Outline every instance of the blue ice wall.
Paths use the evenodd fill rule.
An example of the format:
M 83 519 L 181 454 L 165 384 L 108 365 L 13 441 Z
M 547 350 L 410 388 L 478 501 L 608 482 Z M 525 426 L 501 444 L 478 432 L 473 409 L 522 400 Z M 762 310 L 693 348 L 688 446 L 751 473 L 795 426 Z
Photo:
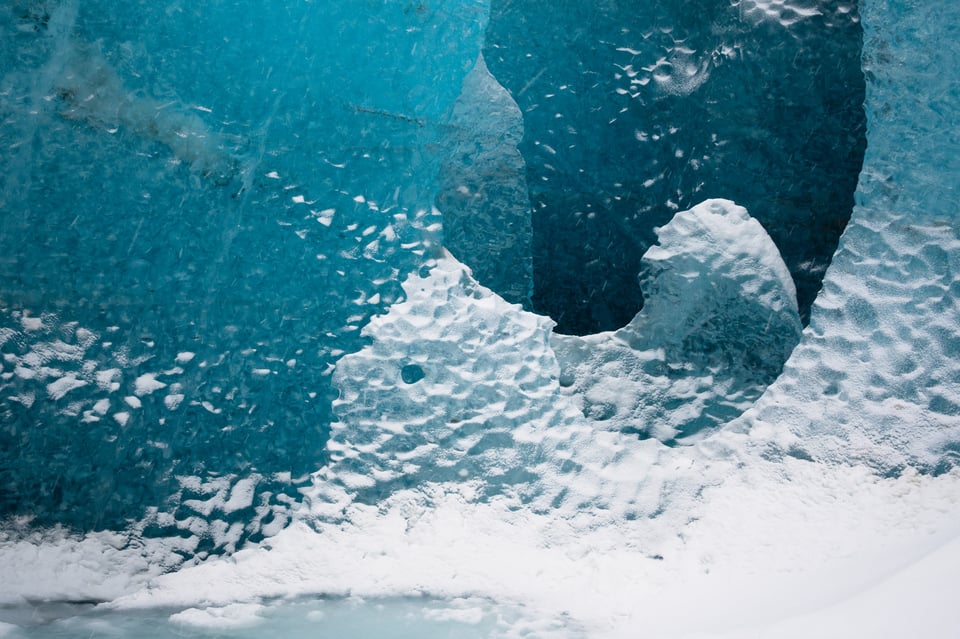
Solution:
M 532 219 L 527 187 L 526 168 L 518 147 L 523 135 L 523 119 L 516 102 L 491 74 L 481 56 L 465 80 L 450 121 L 446 159 L 440 170 L 437 206 L 443 212 L 444 246 L 472 268 L 474 276 L 485 285 L 494 289 L 506 300 L 529 308 L 533 285 Z
M 582 272 L 606 276 L 621 308 L 586 295 L 598 326 L 613 322 L 630 303 L 644 246 L 633 220 L 652 231 L 652 202 L 671 214 L 687 199 L 707 197 L 705 173 L 745 204 L 769 183 L 788 185 L 772 195 L 800 248 L 817 237 L 834 208 L 795 204 L 789 185 L 804 174 L 775 172 L 789 154 L 756 123 L 814 113 L 827 129 L 797 128 L 799 146 L 827 156 L 858 145 L 856 121 L 839 143 L 832 135 L 857 87 L 833 104 L 826 76 L 810 75 L 816 43 L 845 63 L 858 44 L 854 6 L 826 1 L 829 11 L 730 12 L 726 3 L 704 13 L 691 4 L 658 4 L 638 16 L 615 4 L 542 8 L 542 23 L 512 16 L 515 60 L 557 58 L 546 71 L 518 63 L 503 72 L 509 95 L 493 77 L 507 65 L 506 46 L 485 32 L 490 7 L 482 0 L 433 3 L 400 0 L 182 3 L 14 0 L 0 10 L 0 514 L 87 529 L 134 525 L 145 534 L 183 537 L 185 554 L 235 546 L 281 528 L 301 505 L 310 474 L 329 463 L 333 371 L 343 358 L 371 346 L 362 329 L 406 296 L 402 283 L 426 279 L 443 240 L 442 206 L 459 207 L 458 238 L 521 303 L 528 297 L 540 201 L 530 222 L 528 193 L 551 195 L 572 217 L 550 246 Z M 452 270 L 450 276 L 470 297 L 460 310 L 475 339 L 512 352 L 520 379 L 494 426 L 508 436 L 484 438 L 487 412 L 498 407 L 469 385 L 456 388 L 474 417 L 430 415 L 439 428 L 457 422 L 483 445 L 455 451 L 504 468 L 504 483 L 527 481 L 521 455 L 512 456 L 513 431 L 527 414 L 590 430 L 568 406 L 550 404 L 560 393 L 546 317 L 511 320 L 515 307 L 489 303 L 488 292 Z M 339 366 L 347 380 L 384 379 L 414 392 L 437 382 L 416 347 L 388 359 L 400 369 Z M 389 385 L 338 398 L 335 446 L 378 428 L 388 407 L 365 402 Z M 491 356 L 452 360 L 470 375 L 493 375 L 496 387 L 509 383 Z M 752 90 L 762 84 L 791 100 L 739 114 Z M 541 47 L 535 38 L 574 22 L 575 47 Z M 499 325 L 536 334 L 534 352 L 493 329 Z M 554 90 L 574 95 L 560 111 L 532 108 Z M 568 146 L 544 140 L 537 127 L 575 118 L 557 134 Z M 438 297 L 432 319 L 456 324 L 448 301 Z M 801 71 L 790 84 L 777 73 L 788 58 Z M 558 296 L 580 285 L 557 268 Z M 826 167 L 803 154 L 809 172 L 819 180 Z M 605 84 L 593 94 L 595 66 L 606 68 Z M 562 164 L 571 146 L 589 163 Z M 597 196 L 617 215 L 587 209 Z M 395 478 L 398 483 L 434 477 L 426 473 Z M 518 6 L 505 3 L 496 15 L 502 18 Z M 802 209 L 828 217 L 791 216 Z M 710 128 L 719 117 L 732 130 Z M 452 328 L 439 341 L 458 341 Z
M 0 510 L 85 527 L 118 526 L 167 500 L 218 491 L 205 481 L 232 476 L 256 477 L 257 502 L 275 500 L 323 462 L 332 394 L 327 376 L 339 355 L 360 348 L 359 327 L 402 295 L 399 284 L 439 239 L 439 216 L 432 208 L 446 122 L 463 80 L 479 54 L 488 9 L 483 1 L 430 3 L 379 0 L 366 2 L 137 2 L 17 0 L 0 8 L 0 346 L 4 355 L 0 397 Z
M 616 329 L 626 324 L 643 304 L 636 278 L 644 251 L 656 242 L 655 227 L 665 225 L 675 213 L 709 198 L 728 198 L 747 208 L 774 239 L 796 282 L 801 318 L 805 321 L 850 212 L 864 150 L 863 77 L 860 68 L 861 29 L 855 0 L 831 0 L 784 2 L 655 0 L 640 3 L 611 0 L 573 0 L 558 10 L 551 0 L 493 0 L 485 54 L 491 71 L 516 99 L 524 115 L 525 136 L 521 148 L 527 168 L 534 232 L 534 308 L 556 319 L 559 332 L 582 334 Z

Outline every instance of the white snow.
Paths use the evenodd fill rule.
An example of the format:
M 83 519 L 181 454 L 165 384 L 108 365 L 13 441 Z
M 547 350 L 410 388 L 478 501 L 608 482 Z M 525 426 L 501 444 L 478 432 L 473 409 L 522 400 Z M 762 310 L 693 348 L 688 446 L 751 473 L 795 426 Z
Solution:
M 174 614 L 170 616 L 170 621 L 176 625 L 183 625 L 196 628 L 218 631 L 254 626 L 266 620 L 260 613 L 264 610 L 264 606 L 256 604 L 230 604 L 222 607 L 199 608 L 190 608 Z
M 379 507 L 351 506 L 344 524 L 322 526 L 316 531 L 297 523 L 270 540 L 269 548 L 253 548 L 152 580 L 150 587 L 117 599 L 111 606 L 121 609 L 146 606 L 215 607 L 320 593 L 371 598 L 429 594 L 445 598 L 480 595 L 503 605 L 523 605 L 528 619 L 563 619 L 567 629 L 584 628 L 588 637 L 682 637 L 794 637 L 809 629 L 824 631 L 806 636 L 897 637 L 909 620 L 924 614 L 926 628 L 950 628 L 960 614 L 954 606 L 932 604 L 949 599 L 955 569 L 960 563 L 960 473 L 935 478 L 909 473 L 898 479 L 879 479 L 864 468 L 840 468 L 798 460 L 781 464 L 753 461 L 689 503 L 689 510 L 657 520 L 639 520 L 584 529 L 568 518 L 510 509 L 506 504 L 476 503 L 466 494 L 439 487 L 396 494 Z M 861 621 L 876 632 L 868 635 L 844 634 L 837 629 L 861 627 Z M 477 618 L 477 612 L 459 611 L 461 622 Z M 688 448 L 685 461 L 695 461 Z
M 135 381 L 135 394 L 138 396 L 143 396 L 164 388 L 168 385 L 157 380 L 155 374 L 150 373 L 146 373 L 139 376 Z
M 21 317 L 21 325 L 24 331 L 38 331 L 42 329 L 43 323 L 41 318 L 37 317 L 31 317 L 25 315 Z
M 77 378 L 71 373 L 63 376 L 47 385 L 47 391 L 50 398 L 55 401 L 62 398 L 71 391 L 87 385 L 86 381 Z
M 258 477 L 247 477 L 236 482 L 231 491 L 228 500 L 222 505 L 222 509 L 226 514 L 252 506 L 254 498 L 254 490 L 258 481 Z

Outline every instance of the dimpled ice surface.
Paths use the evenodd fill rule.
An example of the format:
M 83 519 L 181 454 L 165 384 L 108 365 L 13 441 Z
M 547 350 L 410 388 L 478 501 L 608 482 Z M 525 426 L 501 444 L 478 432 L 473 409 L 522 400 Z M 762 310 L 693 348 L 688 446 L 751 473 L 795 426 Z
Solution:
M 328 376 L 340 354 L 360 348 L 359 328 L 402 296 L 400 283 L 439 239 L 440 218 L 432 206 L 446 123 L 464 78 L 479 55 L 488 8 L 481 2 L 447 3 L 428 9 L 415 3 L 371 2 L 355 7 L 336 2 L 214 4 L 192 7 L 175 3 L 15 2 L 2 7 L 3 87 L 2 280 L 4 375 L 2 399 L 4 510 L 85 528 L 121 526 L 176 494 L 177 525 L 211 518 L 184 505 L 209 500 L 237 480 L 251 493 L 222 513 L 254 535 L 270 509 L 297 494 L 292 486 L 323 462 L 332 395 Z
M 663 637 L 942 636 L 959 624 L 951 597 L 960 554 L 960 240 L 957 229 L 960 5 L 944 0 L 717 0 L 713 2 L 308 0 L 284 2 L 11 0 L 0 12 L 0 636 Z

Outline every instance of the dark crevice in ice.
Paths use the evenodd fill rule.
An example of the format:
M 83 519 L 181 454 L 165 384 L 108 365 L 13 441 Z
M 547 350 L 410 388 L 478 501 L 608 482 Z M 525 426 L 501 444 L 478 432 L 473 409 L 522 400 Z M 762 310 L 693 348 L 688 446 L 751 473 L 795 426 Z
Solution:
M 561 333 L 586 334 L 623 327 L 644 304 L 637 280 L 641 256 L 656 239 L 654 228 L 667 223 L 675 213 L 713 196 L 733 199 L 764 225 L 778 247 L 796 283 L 800 313 L 804 324 L 853 206 L 853 196 L 865 151 L 864 80 L 860 65 L 862 33 L 855 2 L 819 2 L 820 15 L 798 19 L 785 8 L 779 19 L 742 10 L 725 0 L 686 2 L 659 0 L 641 5 L 612 1 L 574 0 L 559 11 L 549 0 L 494 0 L 484 53 L 491 72 L 510 91 L 524 115 L 525 136 L 521 144 L 533 214 L 534 308 L 554 318 Z

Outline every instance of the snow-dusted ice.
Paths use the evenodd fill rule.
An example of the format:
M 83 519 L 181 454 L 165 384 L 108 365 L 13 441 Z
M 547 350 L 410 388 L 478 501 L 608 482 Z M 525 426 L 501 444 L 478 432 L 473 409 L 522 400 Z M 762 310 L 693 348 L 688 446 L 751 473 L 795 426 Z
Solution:
M 147 29 L 120 10 L 113 28 L 73 2 L 23 1 L 0 11 L 0 76 L 1 138 L 14 146 L 3 153 L 3 234 L 24 233 L 11 258 L 35 269 L 0 286 L 0 508 L 0 637 L 507 637 L 707 639 L 946 636 L 960 626 L 953 585 L 960 567 L 960 240 L 955 222 L 960 143 L 950 131 L 960 114 L 954 69 L 960 68 L 960 5 L 902 0 L 735 2 L 738 19 L 774 38 L 789 38 L 795 26 L 851 14 L 862 19 L 868 146 L 851 217 L 804 328 L 790 265 L 747 203 L 716 198 L 675 213 L 643 256 L 643 309 L 619 329 L 583 337 L 553 333 L 554 321 L 494 292 L 501 286 L 524 304 L 531 275 L 521 250 L 509 256 L 510 268 L 478 268 L 443 244 L 441 191 L 468 216 L 476 202 L 495 202 L 530 242 L 523 213 L 538 202 L 509 200 L 525 177 L 517 106 L 478 57 L 490 5 L 480 2 L 368 4 L 354 25 L 377 53 L 404 41 L 394 76 L 345 80 L 343 105 L 316 100 L 334 130 L 319 130 L 305 114 L 315 85 L 294 83 L 254 116 L 231 104 L 234 90 L 250 98 L 264 87 L 244 75 L 205 102 L 152 67 L 130 72 L 151 55 L 145 43 L 110 30 L 155 31 L 190 8 L 170 4 Z M 58 162 L 70 163 L 73 143 L 111 171 L 134 170 L 154 195 L 124 200 L 139 218 L 101 238 L 107 252 L 67 234 L 44 240 L 24 202 L 51 197 L 40 178 L 51 173 L 82 187 L 84 175 L 57 174 Z M 190 102 L 236 111 L 218 124 L 202 109 L 195 129 L 241 168 L 230 188 L 204 181 L 205 166 L 166 140 L 174 121 L 161 116 L 151 143 L 142 122 L 158 97 L 175 98 L 174 115 Z M 326 71 L 352 61 L 349 42 L 309 31 L 320 10 L 349 21 L 333 1 L 288 8 L 299 38 L 337 44 L 328 66 L 310 66 L 318 86 L 335 86 Z M 152 199 L 172 203 L 173 184 L 190 186 L 173 216 L 203 202 L 221 218 L 139 221 Z M 97 98 L 58 97 L 57 69 L 92 49 L 100 66 L 73 79 Z M 91 257 L 126 250 L 126 258 L 57 272 L 69 246 Z M 312 52 L 298 41 L 275 41 L 246 61 L 257 71 L 269 53 Z M 472 118 L 495 118 L 474 147 L 464 138 Z M 115 134 L 103 129 L 110 99 L 122 101 Z M 195 277 L 220 286 L 211 297 L 190 298 Z M 42 110 L 44 90 L 77 118 Z M 229 45 L 225 25 L 191 18 Z M 381 84 L 405 88 L 398 95 L 365 93 Z M 17 144 L 29 129 L 38 141 L 31 150 Z M 41 289 L 59 272 L 64 292 Z M 423 89 L 420 75 L 442 85 L 435 95 Z M 82 189 L 73 215 L 88 214 Z M 284 119 L 307 124 L 291 134 Z
M 560 382 L 574 396 L 584 415 L 597 421 L 597 427 L 637 432 L 669 442 L 704 434 L 719 424 L 724 424 L 750 406 L 776 376 L 799 339 L 801 327 L 793 281 L 776 248 L 762 226 L 741 207 L 727 200 L 710 200 L 675 215 L 671 222 L 658 230 L 659 242 L 643 255 L 641 279 L 646 299 L 644 308 L 626 325 L 617 331 L 584 337 L 556 335 L 552 339 L 562 367 Z

